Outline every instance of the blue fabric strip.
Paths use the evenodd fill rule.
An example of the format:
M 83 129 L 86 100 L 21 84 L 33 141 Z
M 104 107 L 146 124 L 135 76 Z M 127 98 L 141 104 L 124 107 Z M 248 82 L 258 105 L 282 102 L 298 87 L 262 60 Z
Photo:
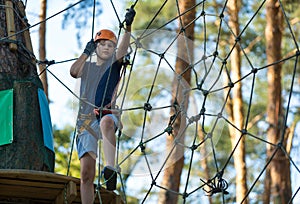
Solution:
M 54 144 L 53 139 L 52 124 L 50 114 L 49 106 L 48 101 L 45 94 L 43 90 L 39 88 L 38 91 L 39 102 L 40 108 L 40 113 L 41 115 L 43 132 L 44 144 L 47 148 L 54 152 Z

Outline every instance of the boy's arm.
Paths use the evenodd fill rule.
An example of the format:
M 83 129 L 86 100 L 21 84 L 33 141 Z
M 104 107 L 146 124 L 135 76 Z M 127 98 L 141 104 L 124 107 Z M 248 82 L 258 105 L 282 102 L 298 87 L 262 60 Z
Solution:
M 125 33 L 123 36 L 121 41 L 120 42 L 116 52 L 116 58 L 117 60 L 121 60 L 127 53 L 127 50 L 130 44 L 130 39 L 131 25 L 134 19 L 136 13 L 132 6 L 127 12 L 125 16 L 125 22 L 126 24 Z
M 127 53 L 128 48 L 130 43 L 130 38 L 131 26 L 126 26 L 125 33 L 122 38 L 117 49 L 116 54 L 116 59 L 119 60 L 123 58 Z
M 70 69 L 70 74 L 73 78 L 77 78 L 81 77 L 83 68 L 86 61 L 88 57 L 89 56 L 83 53 L 72 65 Z
M 83 52 L 79 58 L 73 63 L 70 69 L 70 75 L 75 78 L 77 78 L 81 77 L 83 68 L 85 63 L 87 59 L 95 50 L 97 45 L 96 44 L 93 39 L 92 40 L 88 42 Z

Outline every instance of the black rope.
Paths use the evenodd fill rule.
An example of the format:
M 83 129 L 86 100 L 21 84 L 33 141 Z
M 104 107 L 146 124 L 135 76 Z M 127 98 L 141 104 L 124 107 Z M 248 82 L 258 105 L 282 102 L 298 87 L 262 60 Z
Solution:
M 92 28 L 91 39 L 95 38 L 94 37 L 94 28 L 95 14 L 96 0 L 94 0 L 93 3 L 93 13 L 92 24 Z
M 76 131 L 76 127 L 75 127 L 73 132 L 72 143 L 71 147 L 70 152 L 68 163 L 68 166 L 66 175 L 69 176 L 70 169 L 71 165 L 72 155 L 74 147 L 76 135 L 77 129 Z
M 81 0 L 76 3 L 64 9 L 49 17 L 45 19 L 44 20 L 37 23 L 31 26 L 29 26 L 11 35 L 1 38 L 0 37 L 0 42 L 9 38 L 13 36 L 15 36 L 22 33 L 27 30 L 29 30 L 29 29 L 41 24 L 42 23 L 43 23 L 56 16 L 62 13 L 75 6 L 84 1 L 86 0 Z

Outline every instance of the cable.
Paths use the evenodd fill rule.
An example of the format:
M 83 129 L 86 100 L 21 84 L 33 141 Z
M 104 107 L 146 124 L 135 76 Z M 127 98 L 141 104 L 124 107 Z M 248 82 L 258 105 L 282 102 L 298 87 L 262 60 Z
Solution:
M 94 0 L 93 3 L 93 10 L 92 25 L 92 30 L 91 39 L 93 39 L 94 35 L 94 28 L 95 14 L 96 0 Z
M 1 38 L 0 37 L 0 42 L 5 40 L 13 36 L 15 36 L 22 33 L 27 30 L 47 21 L 52 18 L 64 12 L 80 3 L 86 0 L 81 0 L 76 3 L 66 8 L 51 16 L 42 21 L 39 22 L 33 25 L 23 29 L 11 35 Z

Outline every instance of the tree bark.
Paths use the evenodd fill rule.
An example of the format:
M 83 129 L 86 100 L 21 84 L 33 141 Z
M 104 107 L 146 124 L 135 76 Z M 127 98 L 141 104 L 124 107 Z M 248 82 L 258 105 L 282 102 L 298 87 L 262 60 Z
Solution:
M 14 89 L 13 100 L 13 143 L 0 146 L 0 168 L 5 169 L 26 169 L 48 171 L 54 171 L 54 153 L 44 146 L 43 135 L 41 124 L 40 108 L 38 98 L 38 88 L 42 88 L 41 82 L 37 74 L 36 66 L 33 62 L 32 58 L 33 54 L 26 46 L 30 42 L 26 41 L 25 32 L 15 35 L 15 39 L 18 43 L 9 37 L 13 34 L 7 30 L 7 22 L 11 23 L 10 27 L 14 28 L 16 33 L 28 27 L 28 23 L 22 18 L 18 17 L 26 15 L 20 9 L 18 5 L 22 1 L 12 0 L 6 1 L 0 0 L 0 5 L 5 5 L 5 3 L 10 2 L 12 6 L 0 7 L 0 90 Z M 12 15 L 7 15 L 8 8 L 12 10 Z M 17 46 L 12 46 L 13 43 Z M 17 49 L 10 49 L 14 47 Z
M 232 114 L 230 118 L 232 119 L 233 123 L 238 129 L 232 128 L 234 127 L 229 128 L 232 147 L 233 148 L 237 146 L 233 155 L 234 159 L 234 165 L 236 172 L 236 202 L 241 203 L 247 194 L 247 175 L 245 157 L 245 138 L 240 131 L 244 128 L 243 100 L 242 95 L 242 85 L 240 81 L 239 83 L 235 83 L 234 87 L 231 89 L 232 93 L 231 103 L 231 109 L 230 113 Z M 238 0 L 229 0 L 227 4 L 228 12 L 230 17 L 229 24 L 234 34 L 230 38 L 230 43 L 233 47 L 235 45 L 230 57 L 231 64 L 231 78 L 233 82 L 240 80 L 241 76 L 241 64 L 240 47 L 238 42 L 236 39 L 240 32 L 239 27 L 239 14 L 240 6 Z M 246 198 L 243 203 L 249 203 Z
M 269 158 L 274 154 L 275 154 L 271 162 L 268 167 L 270 172 L 270 177 L 265 177 L 271 180 L 270 190 L 271 196 L 269 199 L 274 203 L 288 203 L 291 197 L 290 164 L 289 160 L 282 149 L 285 148 L 286 142 L 286 137 L 281 138 L 284 129 L 282 103 L 281 93 L 282 89 L 281 82 L 281 73 L 282 65 L 278 63 L 269 67 L 267 75 L 268 81 L 268 91 L 267 120 L 269 127 L 267 133 L 267 140 L 274 145 L 267 145 L 267 158 Z M 283 27 L 283 16 L 278 1 L 274 0 L 268 0 L 266 3 L 267 10 L 266 15 L 267 23 L 265 31 L 266 41 L 266 51 L 268 64 L 271 64 L 281 59 L 281 46 Z M 282 144 L 282 146 L 277 146 L 277 144 Z
M 179 23 L 179 27 L 185 27 L 185 35 L 179 37 L 178 39 L 177 46 L 178 50 L 175 67 L 176 72 L 173 80 L 172 101 L 173 105 L 176 101 L 180 107 L 180 112 L 173 125 L 173 137 L 171 136 L 167 137 L 167 149 L 171 151 L 172 147 L 175 145 L 175 147 L 172 152 L 170 159 L 168 159 L 167 166 L 164 172 L 162 186 L 172 191 L 161 190 L 158 203 L 165 204 L 174 204 L 178 202 L 178 195 L 171 192 L 171 191 L 178 192 L 179 190 L 181 173 L 184 165 L 184 148 L 180 145 L 176 145 L 178 142 L 184 144 L 185 133 L 183 132 L 186 126 L 186 121 L 185 114 L 188 107 L 188 95 L 186 91 L 189 87 L 191 75 L 191 70 L 187 67 L 192 63 L 193 59 L 193 50 L 194 28 L 194 23 L 190 24 L 195 18 L 195 9 L 194 9 L 182 16 Z M 179 0 L 179 7 L 180 13 L 182 13 L 195 5 L 195 0 Z M 173 115 L 177 112 L 173 109 L 170 114 Z M 182 76 L 182 80 L 178 80 L 178 76 Z
M 42 22 L 46 19 L 47 1 L 48 0 L 40 0 L 41 5 L 40 8 L 40 13 L 39 18 L 41 23 L 39 29 L 39 60 L 41 61 L 45 61 L 46 59 L 46 22 Z M 40 73 L 43 72 L 40 76 L 41 82 L 42 82 L 45 94 L 49 102 L 48 90 L 48 87 L 47 74 L 46 70 L 43 70 L 47 67 L 46 66 L 45 64 L 41 64 L 40 63 L 39 68 Z

